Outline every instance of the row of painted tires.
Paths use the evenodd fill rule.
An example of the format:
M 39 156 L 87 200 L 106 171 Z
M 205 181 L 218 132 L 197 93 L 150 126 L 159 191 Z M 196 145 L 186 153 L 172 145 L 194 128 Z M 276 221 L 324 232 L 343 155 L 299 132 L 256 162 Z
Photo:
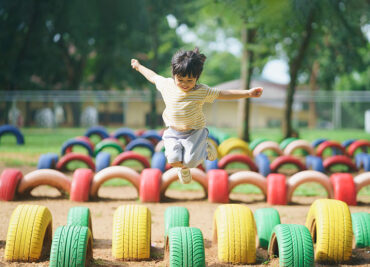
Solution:
M 24 143 L 24 137 L 20 130 L 16 127 L 12 125 L 3 125 L 1 126 L 0 127 L 0 140 L 3 135 L 10 134 L 14 135 L 16 137 L 16 141 L 18 145 L 23 145 Z
M 122 166 L 111 166 L 95 174 L 89 169 L 80 168 L 74 172 L 72 180 L 59 171 L 48 169 L 36 170 L 27 174 L 23 177 L 22 173 L 16 169 L 5 169 L 0 176 L 0 200 L 10 201 L 14 199 L 16 193 L 20 195 L 27 194 L 34 188 L 40 185 L 49 185 L 69 194 L 72 201 L 87 201 L 91 198 L 97 198 L 100 186 L 105 182 L 114 178 L 119 178 L 127 180 L 135 187 L 142 202 L 160 202 L 170 184 L 178 180 L 177 169 L 170 169 L 163 173 L 158 169 L 144 169 L 141 174 L 129 168 Z M 228 203 L 231 191 L 240 184 L 251 184 L 258 187 L 266 198 L 268 203 L 274 205 L 284 205 L 291 202 L 295 189 L 302 184 L 312 182 L 322 185 L 329 197 L 341 200 L 350 205 L 357 205 L 356 197 L 359 191 L 370 184 L 370 172 L 365 172 L 354 177 L 348 173 L 334 173 L 329 177 L 321 172 L 313 171 L 303 171 L 295 174 L 287 180 L 285 174 L 269 174 L 266 178 L 258 173 L 250 171 L 240 171 L 229 176 L 225 170 L 212 170 L 207 173 L 194 167 L 191 171 L 193 179 L 201 185 L 210 202 L 219 203 Z
M 270 258 L 278 255 L 280 266 L 314 266 L 314 261 L 330 263 L 346 262 L 351 259 L 352 247 L 362 248 L 370 246 L 370 213 L 362 212 L 350 214 L 349 208 L 345 203 L 335 200 L 316 200 L 311 206 L 306 221 L 306 225 L 288 224 L 281 224 L 278 210 L 271 208 L 264 208 L 256 210 L 254 214 L 247 206 L 236 204 L 221 205 L 216 210 L 214 214 L 213 242 L 218 244 L 218 259 L 222 262 L 236 264 L 252 264 L 256 262 L 256 246 L 268 249 Z M 58 227 L 50 244 L 52 233 L 52 216 L 47 207 L 35 205 L 19 205 L 12 214 L 9 225 L 4 256 L 5 261 L 36 261 L 41 258 L 42 253 L 47 254 L 50 250 L 50 266 L 85 266 L 92 258 L 93 239 L 90 210 L 84 207 L 75 207 L 69 210 L 67 225 Z M 144 260 L 150 258 L 151 235 L 151 214 L 148 208 L 138 205 L 123 205 L 116 209 L 113 219 L 112 255 L 115 259 L 124 260 Z M 189 227 L 189 211 L 183 207 L 170 207 L 165 210 L 165 257 L 169 258 L 170 266 L 206 266 L 203 235 L 199 228 Z M 256 245 L 256 234 L 259 238 Z M 317 245 L 314 252 L 314 241 Z

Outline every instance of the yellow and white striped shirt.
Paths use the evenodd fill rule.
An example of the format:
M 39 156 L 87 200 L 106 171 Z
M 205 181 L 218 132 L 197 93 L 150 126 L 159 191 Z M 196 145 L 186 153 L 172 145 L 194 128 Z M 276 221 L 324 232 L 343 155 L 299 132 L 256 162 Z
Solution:
M 166 107 L 162 115 L 165 124 L 179 130 L 201 129 L 205 127 L 206 123 L 205 117 L 202 109 L 205 102 L 212 103 L 219 95 L 220 91 L 203 84 L 197 84 L 190 92 L 185 92 L 177 87 L 173 78 L 167 78 L 157 75 L 154 79 L 156 88 L 160 91 Z

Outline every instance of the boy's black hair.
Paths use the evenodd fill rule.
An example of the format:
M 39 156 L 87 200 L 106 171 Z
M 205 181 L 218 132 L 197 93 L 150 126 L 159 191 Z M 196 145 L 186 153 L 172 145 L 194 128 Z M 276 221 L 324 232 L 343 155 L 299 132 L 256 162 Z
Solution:
M 187 76 L 191 76 L 197 79 L 199 78 L 201 74 L 203 69 L 203 65 L 206 59 L 205 55 L 200 53 L 198 48 L 196 47 L 194 50 L 190 51 L 186 51 L 180 50 L 174 54 L 171 61 L 172 71 L 173 76 L 178 75 L 183 76 L 181 77 Z

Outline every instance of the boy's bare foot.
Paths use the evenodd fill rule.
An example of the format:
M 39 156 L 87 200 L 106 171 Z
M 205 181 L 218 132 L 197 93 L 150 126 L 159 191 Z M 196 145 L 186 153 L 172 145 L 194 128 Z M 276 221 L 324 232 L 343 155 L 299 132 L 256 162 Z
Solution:
M 191 182 L 192 181 L 192 177 L 190 171 L 190 169 L 188 168 L 179 168 L 178 171 L 178 175 L 179 179 L 182 184 L 187 184 Z
M 207 141 L 207 159 L 211 161 L 213 161 L 217 159 L 218 155 L 217 149 L 215 148 L 213 144 Z

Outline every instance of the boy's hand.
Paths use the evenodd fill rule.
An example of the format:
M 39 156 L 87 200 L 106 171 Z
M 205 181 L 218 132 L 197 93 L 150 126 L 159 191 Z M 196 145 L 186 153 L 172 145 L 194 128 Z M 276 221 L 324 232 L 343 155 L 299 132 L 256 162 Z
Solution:
M 256 88 L 249 89 L 250 97 L 260 97 L 262 95 L 263 89 L 262 87 L 254 87 Z
M 139 65 L 140 67 L 140 62 L 139 61 L 135 59 L 131 59 L 131 64 L 132 68 L 138 71 Z

